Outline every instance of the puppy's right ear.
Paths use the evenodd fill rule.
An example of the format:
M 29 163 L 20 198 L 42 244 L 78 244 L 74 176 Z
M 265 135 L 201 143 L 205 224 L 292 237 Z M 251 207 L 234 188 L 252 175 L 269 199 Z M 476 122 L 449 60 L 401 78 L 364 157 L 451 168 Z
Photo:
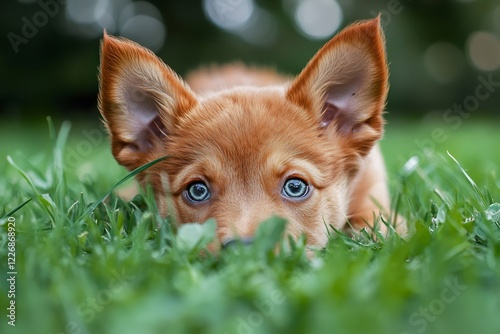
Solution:
M 109 36 L 104 32 L 101 48 L 101 53 L 99 99 L 99 109 L 110 133 L 112 145 L 112 152 L 118 162 L 130 170 L 134 169 L 155 158 L 155 154 L 161 154 L 160 147 L 173 128 L 176 120 L 191 109 L 198 103 L 194 94 L 180 78 L 157 57 L 149 50 L 129 40 Z

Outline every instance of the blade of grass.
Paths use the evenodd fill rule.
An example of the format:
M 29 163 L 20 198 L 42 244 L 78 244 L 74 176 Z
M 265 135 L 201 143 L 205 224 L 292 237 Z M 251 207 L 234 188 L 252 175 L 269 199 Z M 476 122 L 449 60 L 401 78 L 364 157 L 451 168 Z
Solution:
M 0 222 L 1 222 L 5 219 L 12 216 L 12 215 L 23 207 L 27 204 L 33 199 L 31 198 L 29 198 L 21 204 L 19 205 L 15 208 L 2 217 L 0 218 Z
M 57 202 L 58 206 L 62 206 L 64 202 L 64 198 L 67 191 L 67 187 L 66 176 L 64 170 L 64 157 L 63 153 L 68 139 L 71 127 L 71 123 L 67 121 L 63 122 L 59 131 L 60 132 L 56 134 L 53 122 L 51 118 L 47 116 L 47 120 L 49 128 L 50 137 L 53 142 L 53 173 L 55 177 L 56 184 L 55 186 Z
M 25 171 L 18 166 L 11 157 L 12 156 L 7 156 L 7 160 L 11 166 L 15 168 L 28 183 L 34 193 L 39 201 L 42 205 L 42 207 L 46 213 L 51 219 L 54 224 L 55 222 L 55 218 L 54 213 L 49 210 L 48 207 L 50 207 L 54 209 L 44 196 L 38 192 L 33 182 Z
M 168 158 L 168 156 L 163 156 L 139 167 L 129 173 L 119 181 L 106 193 L 99 199 L 91 205 L 89 207 L 83 214 L 80 219 L 87 216 L 94 211 L 97 207 L 99 205 L 118 187 L 125 182 L 131 178 L 135 176 L 141 172 L 162 161 Z
M 492 203 L 489 203 L 486 197 L 480 189 L 475 182 L 469 175 L 457 160 L 448 150 L 447 152 L 448 156 L 456 163 L 462 173 L 467 179 L 476 193 L 480 198 L 482 201 L 484 205 L 488 205 Z

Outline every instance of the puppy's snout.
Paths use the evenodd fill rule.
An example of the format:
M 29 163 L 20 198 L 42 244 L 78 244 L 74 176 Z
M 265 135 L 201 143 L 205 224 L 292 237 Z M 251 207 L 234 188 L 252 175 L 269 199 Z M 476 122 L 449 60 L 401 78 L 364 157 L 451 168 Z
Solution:
M 238 238 L 234 239 L 230 239 L 222 243 L 222 247 L 223 249 L 234 246 L 234 245 L 239 244 L 245 245 L 249 245 L 253 242 L 253 238 Z

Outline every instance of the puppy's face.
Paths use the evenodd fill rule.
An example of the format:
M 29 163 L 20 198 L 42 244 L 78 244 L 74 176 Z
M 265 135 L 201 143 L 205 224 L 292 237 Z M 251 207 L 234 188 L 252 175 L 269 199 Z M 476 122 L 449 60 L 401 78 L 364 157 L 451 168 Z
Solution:
M 260 222 L 274 215 L 287 218 L 289 232 L 296 236 L 304 232 L 310 242 L 319 244 L 326 240 L 325 222 L 343 222 L 347 203 L 346 175 L 341 162 L 344 158 L 341 151 L 334 145 L 329 145 L 315 119 L 308 117 L 304 110 L 287 100 L 282 89 L 245 89 L 214 96 L 203 101 L 191 111 L 190 116 L 180 121 L 163 148 L 163 154 L 169 154 L 170 158 L 153 168 L 158 173 L 165 172 L 169 175 L 170 187 L 179 222 L 203 222 L 210 218 L 215 218 L 218 224 L 219 241 L 225 242 L 236 237 L 250 238 Z
M 326 44 L 316 55 L 297 78 L 285 86 L 260 88 L 244 87 L 218 92 L 207 97 L 197 97 L 184 82 L 149 51 L 131 42 L 105 36 L 102 44 L 100 108 L 111 134 L 113 154 L 118 161 L 129 169 L 133 169 L 161 156 L 168 155 L 168 159 L 156 164 L 139 176 L 139 182 L 152 184 L 161 212 L 166 215 L 170 200 L 178 223 L 203 222 L 210 218 L 216 218 L 218 240 L 223 243 L 238 237 L 251 238 L 260 222 L 274 215 L 288 219 L 288 233 L 297 236 L 304 233 L 310 245 L 323 245 L 327 240 L 326 225 L 332 225 L 339 229 L 344 225 L 350 196 L 349 183 L 356 174 L 360 158 L 367 154 L 382 134 L 382 111 L 387 89 L 387 74 L 382 36 L 378 19 L 350 26 Z

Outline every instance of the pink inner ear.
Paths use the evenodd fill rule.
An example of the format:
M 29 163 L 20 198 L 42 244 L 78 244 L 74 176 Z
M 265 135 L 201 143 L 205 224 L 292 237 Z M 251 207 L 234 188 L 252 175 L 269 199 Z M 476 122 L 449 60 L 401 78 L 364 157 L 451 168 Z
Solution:
M 122 95 L 125 101 L 126 115 L 126 127 L 122 129 L 127 139 L 135 150 L 145 152 L 151 149 L 155 137 L 161 138 L 166 135 L 166 130 L 160 119 L 158 107 L 153 96 L 145 90 L 136 87 L 129 81 L 126 86 L 122 88 Z
M 336 130 L 345 135 L 352 133 L 357 131 L 358 125 L 355 120 L 351 119 L 344 113 L 340 112 L 339 108 L 334 105 L 330 103 L 326 102 L 324 108 L 320 125 L 321 128 L 327 128 L 334 120 L 336 125 Z
M 335 122 L 338 131 L 344 134 L 348 134 L 354 132 L 359 121 L 361 110 L 357 110 L 358 105 L 357 101 L 360 90 L 362 86 L 362 74 L 358 72 L 349 80 L 344 83 L 336 83 L 331 85 L 326 92 L 325 101 L 321 122 L 321 127 L 325 128 L 330 125 L 330 123 Z
M 325 128 L 329 126 L 338 113 L 338 108 L 330 103 L 326 102 L 324 106 L 324 109 L 322 114 L 320 126 L 321 128 Z

